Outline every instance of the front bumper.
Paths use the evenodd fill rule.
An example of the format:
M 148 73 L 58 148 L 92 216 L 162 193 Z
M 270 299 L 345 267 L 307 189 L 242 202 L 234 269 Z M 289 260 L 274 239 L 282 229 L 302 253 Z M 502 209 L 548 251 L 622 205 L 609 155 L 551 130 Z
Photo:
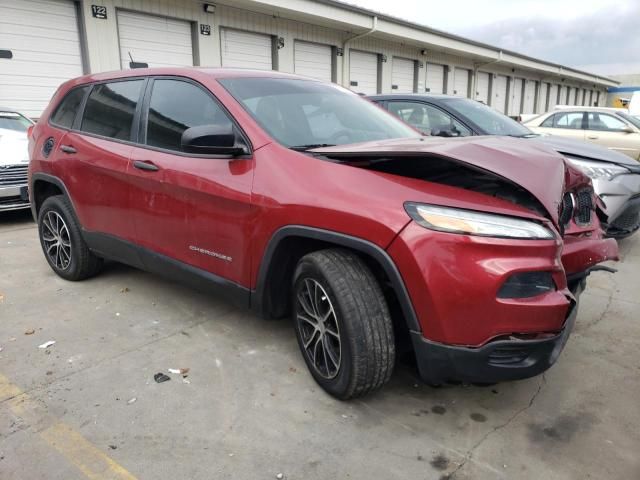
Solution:
M 594 190 L 600 197 L 605 204 L 604 213 L 606 218 L 602 219 L 606 222 L 606 231 L 609 236 L 620 238 L 630 235 L 640 228 L 640 174 L 632 173 L 609 178 L 601 178 L 593 180 Z
M 23 209 L 29 208 L 30 206 L 28 194 L 28 188 L 26 184 L 22 185 L 0 186 L 0 212 L 5 211 Z
M 541 374 L 555 363 L 567 342 L 575 322 L 578 309 L 578 299 L 585 285 L 583 279 L 573 291 L 574 298 L 561 331 L 553 336 L 542 339 L 526 340 L 495 340 L 476 348 L 447 345 L 425 339 L 420 332 L 411 332 L 413 345 L 421 378 L 427 383 L 437 385 L 449 382 L 484 383 L 493 383 L 528 378 Z

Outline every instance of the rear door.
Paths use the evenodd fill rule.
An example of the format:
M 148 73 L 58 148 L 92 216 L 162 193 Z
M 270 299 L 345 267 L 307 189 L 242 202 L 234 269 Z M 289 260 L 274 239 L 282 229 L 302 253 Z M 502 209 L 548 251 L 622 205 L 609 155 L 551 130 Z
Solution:
M 128 173 L 129 159 L 137 133 L 136 127 L 141 96 L 146 79 L 126 79 L 92 85 L 82 116 L 60 141 L 56 154 L 60 161 L 56 162 L 57 173 L 63 180 L 73 200 L 79 220 L 85 230 L 108 234 L 122 239 L 133 240 L 133 235 L 129 197 L 130 179 Z M 56 121 L 55 113 L 51 122 Z
M 232 119 L 211 92 L 201 85 L 182 78 L 158 77 L 150 81 L 145 97 L 140 144 L 132 150 L 132 177 L 131 202 L 134 207 L 131 212 L 135 224 L 136 242 L 148 250 L 215 274 L 238 284 L 249 285 L 249 261 L 251 214 L 251 186 L 255 164 L 250 156 L 238 157 L 186 154 L 181 149 L 181 135 L 188 128 L 205 125 L 233 125 Z
M 573 138 L 579 140 L 585 140 L 585 132 L 584 128 L 585 116 L 584 112 L 567 112 L 561 111 L 546 118 L 535 130 L 538 133 L 545 133 Z

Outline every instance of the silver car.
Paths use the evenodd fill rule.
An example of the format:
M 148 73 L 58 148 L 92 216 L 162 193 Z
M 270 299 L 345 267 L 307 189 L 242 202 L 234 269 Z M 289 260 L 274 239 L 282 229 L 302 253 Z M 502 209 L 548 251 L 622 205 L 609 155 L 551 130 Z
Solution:
M 428 134 L 449 137 L 455 137 L 473 135 L 503 135 L 521 138 L 525 141 L 539 142 L 562 154 L 592 178 L 595 191 L 603 202 L 598 212 L 601 221 L 608 235 L 615 238 L 623 238 L 632 234 L 640 228 L 640 164 L 628 156 L 595 144 L 569 138 L 549 135 L 538 135 L 523 125 L 479 102 L 464 98 L 445 95 L 421 94 L 393 94 L 371 96 L 370 99 L 416 128 Z

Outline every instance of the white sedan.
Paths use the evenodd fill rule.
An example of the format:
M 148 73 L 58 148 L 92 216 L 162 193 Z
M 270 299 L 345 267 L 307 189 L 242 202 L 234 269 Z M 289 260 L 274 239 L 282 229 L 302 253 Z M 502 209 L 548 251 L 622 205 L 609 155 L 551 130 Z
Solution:
M 27 129 L 34 123 L 19 113 L 9 109 L 0 108 L 0 212 L 5 211 L 29 208 L 29 202 L 27 184 L 27 174 L 29 162 L 28 152 Z

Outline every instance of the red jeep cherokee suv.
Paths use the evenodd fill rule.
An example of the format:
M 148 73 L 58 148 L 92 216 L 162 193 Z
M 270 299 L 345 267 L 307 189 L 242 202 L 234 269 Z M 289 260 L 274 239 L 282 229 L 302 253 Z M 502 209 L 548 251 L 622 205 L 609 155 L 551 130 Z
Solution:
M 55 273 L 68 280 L 82 280 L 98 273 L 105 258 L 115 260 L 203 288 L 221 290 L 227 298 L 269 317 L 292 316 L 303 357 L 313 377 L 328 393 L 345 400 L 380 388 L 390 377 L 398 353 L 413 352 L 422 378 L 435 385 L 446 381 L 491 382 L 536 376 L 555 362 L 569 335 L 586 277 L 600 262 L 618 257 L 616 242 L 602 238 L 589 179 L 563 162 L 562 156 L 524 140 L 494 137 L 448 139 L 424 137 L 389 114 L 342 87 L 281 73 L 218 69 L 165 68 L 126 71 L 85 76 L 62 84 L 30 135 L 30 199 L 45 257 Z

